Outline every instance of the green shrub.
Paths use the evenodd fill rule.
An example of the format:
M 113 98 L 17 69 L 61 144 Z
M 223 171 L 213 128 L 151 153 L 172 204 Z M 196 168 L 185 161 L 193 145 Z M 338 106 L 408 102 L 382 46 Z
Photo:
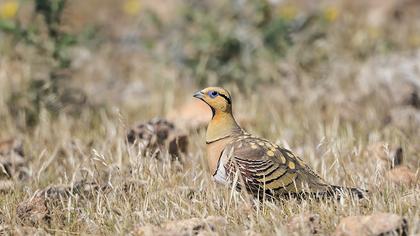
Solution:
M 248 1 L 239 3 L 235 1 L 222 1 L 205 1 L 198 3 L 194 1 L 190 2 L 184 10 L 181 25 L 181 38 L 185 48 L 182 60 L 185 67 L 190 70 L 193 76 L 201 86 L 212 84 L 221 84 L 234 83 L 243 87 L 247 85 L 253 86 L 257 82 L 273 79 L 265 78 L 262 74 L 258 74 L 257 60 L 274 60 L 283 57 L 292 43 L 290 39 L 291 28 L 293 21 L 287 20 L 277 15 L 267 2 L 260 2 Z M 253 79 L 248 75 L 254 74 Z
M 87 100 L 81 91 L 70 90 L 78 96 L 71 96 L 66 82 L 70 79 L 70 70 L 71 58 L 69 58 L 67 51 L 69 47 L 77 44 L 77 35 L 72 35 L 62 32 L 60 28 L 62 14 L 67 2 L 66 0 L 36 0 L 34 6 L 34 15 L 41 15 L 48 35 L 48 41 L 43 41 L 38 39 L 42 26 L 34 22 L 24 28 L 18 19 L 0 21 L 0 30 L 12 37 L 14 44 L 23 43 L 30 47 L 36 48 L 37 57 L 42 58 L 49 62 L 49 70 L 47 78 L 31 78 L 28 86 L 12 92 L 8 102 L 10 112 L 16 116 L 24 115 L 26 121 L 26 125 L 31 126 L 37 124 L 40 111 L 44 108 L 52 114 L 58 114 L 65 106 L 79 105 Z M 77 99 L 73 98 L 80 97 Z

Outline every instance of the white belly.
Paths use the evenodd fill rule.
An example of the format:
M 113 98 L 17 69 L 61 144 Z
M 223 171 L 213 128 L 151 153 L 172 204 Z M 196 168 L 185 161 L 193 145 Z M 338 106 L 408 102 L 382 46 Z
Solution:
M 223 150 L 221 156 L 220 154 L 220 159 L 219 159 L 217 164 L 217 168 L 213 177 L 217 183 L 220 183 L 226 185 L 230 184 L 231 180 L 229 177 L 227 172 L 225 166 L 229 161 L 232 158 L 234 149 L 232 148 L 234 147 L 228 147 Z
M 219 161 L 216 172 L 213 176 L 214 180 L 218 183 L 223 184 L 228 184 L 226 172 L 226 170 L 224 166 L 222 161 Z

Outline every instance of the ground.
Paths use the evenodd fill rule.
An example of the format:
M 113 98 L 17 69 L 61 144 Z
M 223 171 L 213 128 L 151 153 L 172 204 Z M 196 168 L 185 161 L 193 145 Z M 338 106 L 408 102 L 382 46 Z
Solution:
M 247 1 L 163 1 L 155 5 L 152 1 L 93 1 L 87 6 L 81 1 L 71 1 L 60 14 L 59 26 L 46 23 L 46 13 L 20 1 L 1 0 L 0 8 L 0 141 L 11 140 L 0 145 L 4 174 L 0 175 L 0 229 L 21 234 L 28 232 L 67 234 L 126 234 L 146 225 L 160 225 L 169 221 L 212 216 L 223 218 L 226 222 L 215 229 L 219 234 L 307 235 L 311 227 L 289 228 L 291 218 L 303 214 L 314 214 L 320 220 L 316 231 L 321 235 L 334 233 L 341 219 L 353 215 L 368 215 L 379 212 L 392 213 L 406 218 L 410 235 L 420 234 L 419 198 L 420 138 L 420 5 L 415 1 L 387 1 L 383 4 L 372 1 L 368 5 L 362 1 L 321 1 L 316 6 L 309 1 L 252 3 Z M 330 183 L 367 189 L 369 193 L 366 199 L 282 201 L 255 203 L 245 194 L 214 183 L 205 162 L 205 108 L 190 105 L 194 92 L 208 85 L 224 86 L 232 92 L 234 114 L 246 131 L 270 140 L 293 151 Z M 188 151 L 176 161 L 163 151 L 158 157 L 140 143 L 130 144 L 126 137 L 131 127 L 161 116 L 174 123 L 179 132 L 188 135 Z M 20 205 L 32 199 L 38 206 L 33 208 Z M 395 156 L 402 159 L 402 164 L 392 165 Z

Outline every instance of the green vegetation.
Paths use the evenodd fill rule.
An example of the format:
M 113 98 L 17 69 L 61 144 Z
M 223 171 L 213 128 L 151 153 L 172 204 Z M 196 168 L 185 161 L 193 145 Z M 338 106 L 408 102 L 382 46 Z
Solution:
M 287 233 L 287 223 L 291 217 L 308 211 L 321 217 L 321 234 L 331 234 L 342 217 L 377 212 L 390 212 L 406 217 L 410 229 L 409 236 L 419 234 L 418 183 L 420 148 L 419 74 L 420 48 L 420 7 L 418 3 L 390 4 L 387 9 L 361 1 L 341 1 L 314 5 L 309 2 L 278 1 L 179 0 L 158 2 L 149 0 L 91 0 L 88 5 L 84 0 L 0 0 L 0 141 L 13 139 L 22 144 L 25 159 L 11 168 L 26 174 L 11 176 L 0 174 L 0 230 L 35 230 L 22 221 L 16 209 L 19 203 L 30 198 L 38 190 L 55 185 L 71 186 L 86 182 L 110 187 L 84 194 L 75 191 L 65 198 L 49 203 L 49 219 L 33 225 L 40 230 L 60 234 L 97 234 L 104 235 L 127 234 L 137 225 L 160 224 L 166 221 L 213 215 L 227 218 L 226 235 L 242 234 L 246 231 L 270 235 Z M 195 108 L 183 110 L 178 108 L 191 100 L 193 92 L 209 85 L 224 86 L 232 92 L 235 115 L 247 130 L 293 150 L 329 182 L 347 186 L 357 186 L 371 190 L 367 201 L 296 201 L 266 202 L 252 208 L 246 195 L 215 184 L 206 168 L 203 127 L 184 127 L 181 117 Z M 165 155 L 158 160 L 141 145 L 129 145 L 126 140 L 127 130 L 138 122 L 145 122 L 155 117 L 170 117 L 180 130 L 188 134 L 189 144 L 188 154 L 182 157 L 182 162 L 173 162 Z M 381 166 L 382 160 L 393 157 L 393 151 L 400 147 L 403 151 L 403 165 L 417 175 L 415 184 L 396 184 L 388 176 L 389 168 Z M 2 150 L 3 142 L 0 146 L 0 162 L 16 156 Z M 306 235 L 304 230 L 295 234 Z
M 33 127 L 39 122 L 39 114 L 43 108 L 55 115 L 62 111 L 66 106 L 77 105 L 82 105 L 85 101 L 84 94 L 80 91 L 69 89 L 66 85 L 66 80 L 69 80 L 71 59 L 68 54 L 67 49 L 77 43 L 77 37 L 60 30 L 62 14 L 66 4 L 66 0 L 36 0 L 34 3 L 34 9 L 31 18 L 42 17 L 41 21 L 30 22 L 27 26 L 23 26 L 19 19 L 0 21 L 0 29 L 12 36 L 12 43 L 10 46 L 15 47 L 21 43 L 36 50 L 35 54 L 37 58 L 28 62 L 35 65 L 41 61 L 46 64 L 47 72 L 39 78 L 31 78 L 25 90 L 21 88 L 12 92 L 7 102 L 11 114 L 18 120 L 20 115 L 24 114 L 26 126 Z M 43 33 L 43 27 L 47 29 Z

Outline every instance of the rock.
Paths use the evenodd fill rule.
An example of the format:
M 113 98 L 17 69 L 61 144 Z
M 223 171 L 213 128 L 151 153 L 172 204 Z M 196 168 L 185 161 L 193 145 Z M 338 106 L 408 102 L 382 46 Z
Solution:
M 395 214 L 387 213 L 376 213 L 371 215 L 365 216 L 351 216 L 343 218 L 340 222 L 335 231 L 334 236 L 346 236 L 381 235 L 408 235 L 408 227 L 407 220 L 402 217 Z
M 188 140 L 187 136 L 177 129 L 176 129 L 174 124 L 164 119 L 156 118 L 146 123 L 140 124 L 136 126 L 128 132 L 127 139 L 129 143 L 133 143 L 137 142 L 141 144 L 145 149 L 145 151 L 148 151 L 153 154 L 157 158 L 162 151 L 167 150 L 173 159 L 179 158 L 181 154 L 186 154 L 188 150 Z
M 45 198 L 36 194 L 33 197 L 18 204 L 16 212 L 21 224 L 31 226 L 37 226 L 42 224 L 49 223 L 50 218 L 49 213 L 50 213 Z
M 390 181 L 394 183 L 399 185 L 414 186 L 418 184 L 417 175 L 411 170 L 406 166 L 398 166 L 388 171 L 385 176 Z
M 320 218 L 318 214 L 307 213 L 303 213 L 292 217 L 288 220 L 288 222 L 286 226 L 289 233 L 298 232 L 306 234 L 304 235 L 312 234 L 316 234 L 320 232 Z
M 370 145 L 365 149 L 364 154 L 365 157 L 370 158 L 377 160 L 379 165 L 379 169 L 390 182 L 400 185 L 406 185 L 411 186 L 417 184 L 417 178 L 416 173 L 411 170 L 406 166 L 403 165 L 404 158 L 403 153 L 403 149 L 400 147 L 391 149 L 388 144 L 382 142 L 378 142 Z
M 208 235 L 220 233 L 224 232 L 227 223 L 225 218 L 213 216 L 210 216 L 204 219 L 194 218 L 185 220 L 173 221 L 164 224 L 160 226 L 155 226 L 149 225 L 135 228 L 132 232 L 133 235 L 145 235 L 170 236 L 193 235 Z
M 101 192 L 105 192 L 111 187 L 106 184 L 102 185 L 96 183 L 83 180 L 74 183 L 73 185 L 58 185 L 47 187 L 37 193 L 37 195 L 51 202 L 67 198 L 71 196 L 78 196 L 86 198 L 90 198 L 94 197 L 97 193 Z

